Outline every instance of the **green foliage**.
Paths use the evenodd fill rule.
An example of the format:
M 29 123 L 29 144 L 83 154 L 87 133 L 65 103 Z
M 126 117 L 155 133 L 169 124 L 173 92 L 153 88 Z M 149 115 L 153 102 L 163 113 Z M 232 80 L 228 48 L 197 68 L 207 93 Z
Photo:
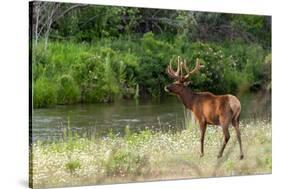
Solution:
M 104 164 L 107 176 L 112 176 L 116 177 L 121 176 L 121 177 L 128 176 L 136 176 L 145 174 L 143 168 L 149 166 L 149 162 L 147 158 L 146 157 L 139 154 L 137 152 L 131 151 L 124 149 L 117 149 L 112 151 L 108 152 L 107 156 L 104 162 L 102 163 Z
M 101 49 L 103 56 L 99 55 L 93 55 L 89 54 L 83 59 L 86 61 L 75 68 L 80 70 L 79 71 L 77 76 L 80 80 L 82 93 L 82 102 L 113 102 L 115 95 L 119 93 L 119 88 L 113 68 L 110 55 L 112 53 L 116 53 L 111 49 Z
M 62 75 L 58 80 L 59 85 L 58 94 L 58 99 L 57 97 L 58 103 L 65 104 L 71 104 L 79 102 L 80 97 L 80 93 L 79 88 L 75 82 L 72 76 L 68 75 Z
M 112 67 L 111 60 L 109 54 L 107 54 L 105 59 L 104 70 L 104 74 L 105 86 L 104 84 L 103 88 L 106 92 L 107 90 L 110 95 L 111 92 L 112 96 L 110 97 L 107 98 L 112 98 L 112 97 L 119 92 L 119 86 L 118 88 L 116 77 Z M 110 99 L 110 101 L 113 101 L 113 99 Z
M 265 90 L 270 90 L 271 88 L 271 54 L 268 55 L 262 58 L 261 61 L 257 62 L 256 64 L 252 64 L 248 68 L 252 70 L 252 84 L 250 88 L 253 91 L 258 91 L 262 89 Z
M 65 168 L 69 171 L 71 172 L 69 173 L 73 173 L 82 166 L 81 165 L 81 164 L 79 160 L 72 160 L 70 161 L 65 164 Z
M 115 97 L 119 95 L 129 98 L 133 98 L 137 84 L 135 78 L 138 67 L 138 58 L 134 55 L 126 52 L 119 54 L 113 49 L 109 47 L 99 46 L 90 47 L 89 45 L 79 44 L 70 42 L 59 43 L 55 42 L 55 43 L 50 42 L 49 47 L 44 58 L 41 58 L 41 53 L 34 53 L 33 70 L 34 74 L 33 79 L 35 82 L 42 77 L 50 78 L 50 80 L 54 80 L 58 85 L 56 89 L 58 94 L 56 100 L 58 104 L 70 104 L 80 102 L 109 102 L 114 101 Z M 41 43 L 36 49 L 35 52 L 40 51 Z
M 261 44 L 266 48 L 271 47 L 271 18 L 269 17 L 260 16 L 246 15 L 232 15 L 231 17 L 231 21 L 230 25 L 233 27 L 236 32 L 240 31 L 244 31 L 243 32 L 240 36 L 242 38 L 246 41 L 252 41 L 257 42 Z
M 57 102 L 57 87 L 55 83 L 51 81 L 44 77 L 39 78 L 34 84 L 33 89 L 33 107 L 38 108 L 43 108 L 51 106 L 56 104 Z
M 153 33 L 150 32 L 145 34 L 141 40 L 142 50 L 140 53 L 141 59 L 139 75 L 137 77 L 137 81 L 140 85 L 140 92 L 144 95 L 148 94 L 153 96 L 158 97 L 163 95 L 165 83 L 167 83 L 167 79 L 165 70 L 170 58 L 175 55 L 173 46 L 169 43 L 164 40 L 159 40 L 154 37 Z
M 37 81 L 42 84 L 42 80 L 55 83 L 52 87 L 53 100 L 47 99 L 49 95 L 36 96 L 35 107 L 44 107 L 54 104 L 70 104 L 80 102 L 84 103 L 101 102 L 111 102 L 121 98 L 127 99 L 151 97 L 161 97 L 168 94 L 164 91 L 164 86 L 172 81 L 167 77 L 165 69 L 170 59 L 179 56 L 187 59 L 190 67 L 194 66 L 197 57 L 206 67 L 191 78 L 192 82 L 191 87 L 196 90 L 213 92 L 217 94 L 228 93 L 239 93 L 271 89 L 271 63 L 266 63 L 271 50 L 271 16 L 241 15 L 185 11 L 147 9 L 127 7 L 88 5 L 74 8 L 52 23 L 50 31 L 48 48 L 45 49 L 44 39 L 39 35 L 39 40 L 34 43 L 32 51 L 32 70 L 34 86 Z M 69 5 L 61 3 L 57 11 L 62 11 Z M 37 95 L 44 87 L 36 85 Z M 48 14 L 45 10 L 40 14 Z M 50 7 L 53 3 L 46 3 Z
M 198 42 L 200 43 L 195 43 L 191 45 L 189 50 L 187 53 L 189 58 L 191 58 L 187 61 L 193 63 L 189 66 L 194 67 L 195 65 L 196 59 L 199 58 L 199 60 L 205 67 L 206 68 L 202 69 L 198 75 L 192 77 L 194 77 L 195 78 L 190 80 L 194 80 L 193 86 L 198 89 L 201 90 L 205 90 L 207 89 L 213 92 L 218 93 L 222 93 L 228 91 L 227 86 L 225 80 L 225 70 L 227 66 L 228 68 L 227 61 L 226 63 L 227 58 L 223 51 L 223 48 L 219 46 L 211 44 L 206 44 L 202 43 Z
M 156 36 L 150 32 L 145 34 L 142 38 L 131 40 L 127 38 L 115 40 L 111 39 L 102 40 L 98 43 L 90 45 L 71 42 L 50 42 L 47 50 L 44 54 L 40 44 L 34 50 L 33 58 L 34 60 L 32 65 L 34 86 L 36 86 L 36 93 L 40 95 L 40 89 L 45 90 L 44 84 L 52 83 L 48 88 L 52 88 L 51 92 L 53 100 L 47 99 L 49 95 L 36 96 L 35 107 L 44 107 L 54 104 L 70 104 L 80 102 L 84 103 L 99 102 L 112 102 L 119 98 L 131 99 L 136 98 L 141 98 L 149 96 L 158 97 L 166 95 L 164 91 L 164 86 L 168 83 L 173 82 L 167 76 L 165 69 L 170 59 L 179 55 L 187 60 L 188 66 L 192 69 L 195 65 L 197 57 L 205 67 L 199 73 L 194 75 L 190 78 L 192 82 L 191 87 L 196 90 L 203 91 L 209 91 L 217 94 L 230 93 L 236 93 L 271 89 L 271 57 L 270 53 L 257 44 L 246 44 L 238 42 L 234 43 L 213 43 L 191 42 L 182 36 L 177 37 L 172 41 L 167 41 L 166 37 Z M 128 44 L 128 49 L 122 48 Z
M 149 32 L 164 35 L 168 38 L 181 35 L 186 37 L 192 41 L 209 41 L 213 42 L 232 41 L 238 39 L 243 42 L 249 42 L 260 43 L 263 47 L 271 49 L 271 17 L 267 16 L 247 15 L 216 13 L 199 12 L 175 10 L 155 9 L 149 9 L 126 7 L 91 5 L 83 6 L 73 9 L 53 24 L 50 37 L 57 40 L 65 39 L 80 42 L 95 42 L 102 38 L 129 36 L 140 35 Z M 64 12 L 64 6 L 60 6 L 58 11 Z
M 248 45 L 239 43 L 227 44 L 207 43 L 197 42 L 186 46 L 182 43 L 184 54 L 184 56 L 188 57 L 188 62 L 190 62 L 191 68 L 195 63 L 197 57 L 205 67 L 200 72 L 199 74 L 193 76 L 191 79 L 193 81 L 191 86 L 199 90 L 207 90 L 219 94 L 245 92 L 251 90 L 256 86 L 257 90 L 261 89 L 265 85 L 262 78 L 267 76 L 267 82 L 271 77 L 270 72 L 267 71 L 262 77 L 262 73 L 266 66 L 263 66 L 263 61 L 265 58 L 267 51 L 263 50 L 261 46 L 254 44 Z M 270 71 L 270 66 L 267 66 Z
M 153 135 L 152 131 L 150 130 L 145 130 L 138 133 L 133 133 L 129 135 L 125 135 L 126 137 L 126 141 L 128 145 L 131 145 L 136 146 L 140 145 L 144 142 L 148 142 L 151 138 Z

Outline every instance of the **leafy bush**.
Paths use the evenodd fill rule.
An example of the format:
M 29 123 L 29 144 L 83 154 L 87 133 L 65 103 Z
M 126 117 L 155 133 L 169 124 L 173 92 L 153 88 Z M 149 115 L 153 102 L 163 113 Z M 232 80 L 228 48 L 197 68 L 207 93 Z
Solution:
M 57 87 L 55 83 L 48 80 L 47 78 L 41 77 L 34 83 L 33 90 L 33 106 L 36 108 L 42 108 L 51 106 L 56 104 L 57 102 Z
M 137 81 L 140 86 L 140 93 L 145 96 L 148 95 L 156 97 L 163 96 L 165 83 L 167 83 L 167 78 L 165 70 L 168 62 L 171 57 L 172 56 L 176 55 L 176 52 L 172 45 L 167 42 L 157 39 L 154 37 L 153 33 L 149 32 L 143 36 L 141 40 L 142 50 L 140 53 L 141 59 L 140 65 L 140 69 L 139 73 L 137 77 Z
M 252 72 L 252 77 L 250 89 L 251 90 L 255 92 L 261 90 L 270 90 L 271 88 L 271 54 L 269 54 L 259 62 L 255 64 L 250 64 L 252 65 L 247 68 L 250 69 Z
M 113 101 L 115 96 L 119 91 L 118 85 L 116 79 L 116 75 L 112 68 L 112 64 L 111 62 L 110 55 L 111 49 L 107 49 L 110 51 L 106 57 L 103 57 L 99 55 L 85 54 L 83 56 L 83 63 L 74 65 L 74 72 L 75 77 L 80 84 L 80 88 L 82 97 L 82 102 L 109 102 Z
M 168 94 L 164 90 L 165 84 L 173 82 L 168 77 L 165 70 L 170 59 L 179 56 L 187 59 L 189 68 L 193 68 L 198 57 L 205 66 L 199 73 L 194 75 L 190 78 L 192 82 L 191 86 L 194 90 L 205 91 L 209 91 L 217 94 L 256 91 L 267 88 L 271 89 L 271 64 L 269 52 L 256 44 L 247 44 L 236 41 L 232 43 L 227 42 L 223 43 L 191 42 L 184 36 L 177 36 L 173 38 L 169 38 L 159 35 L 155 36 L 152 32 L 148 32 L 141 37 L 136 36 L 134 37 L 111 38 L 103 39 L 91 44 L 84 43 L 64 42 L 49 42 L 48 49 L 44 51 L 40 42 L 34 50 L 32 66 L 34 86 L 39 81 L 43 77 L 44 82 L 52 81 L 56 81 L 54 89 L 57 98 L 50 103 L 47 96 L 37 97 L 35 107 L 45 107 L 49 104 L 68 104 L 80 102 L 86 103 L 97 102 L 112 102 L 117 99 L 122 98 L 129 99 L 141 97 L 160 97 Z M 37 95 L 45 87 L 37 87 Z
M 58 98 L 57 100 L 59 104 L 72 104 L 78 102 L 79 102 L 80 95 L 80 91 L 79 88 L 73 79 L 72 76 L 68 75 L 62 75 L 58 80 L 59 85 L 58 94 Z
M 195 76 L 192 77 L 194 77 L 194 81 L 193 85 L 198 89 L 201 90 L 205 90 L 207 89 L 213 92 L 218 93 L 222 93 L 226 91 L 225 78 L 224 74 L 225 66 L 227 66 L 224 61 L 225 61 L 225 55 L 223 52 L 221 47 L 214 45 L 209 44 L 205 44 L 198 42 L 200 43 L 195 43 L 191 45 L 190 50 L 187 54 L 192 53 L 187 57 L 190 57 L 189 63 L 190 61 L 194 66 L 197 58 L 199 58 L 202 63 L 205 67 L 205 68 L 200 71 L 200 73 Z

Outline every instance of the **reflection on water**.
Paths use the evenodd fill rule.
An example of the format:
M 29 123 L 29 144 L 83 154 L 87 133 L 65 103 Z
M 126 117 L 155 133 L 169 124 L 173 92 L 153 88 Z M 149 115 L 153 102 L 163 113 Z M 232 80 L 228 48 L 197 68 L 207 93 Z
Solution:
M 174 96 L 156 102 L 154 101 L 122 101 L 111 104 L 84 104 L 61 106 L 56 106 L 55 108 L 43 109 L 34 109 L 32 116 L 32 141 L 41 140 L 58 140 L 63 138 L 68 127 L 69 129 L 81 136 L 89 137 L 98 136 L 103 136 L 110 132 L 122 135 L 126 126 L 129 126 L 132 131 L 139 131 L 148 128 L 156 130 L 170 130 L 175 131 L 184 129 L 184 113 L 182 104 Z M 271 118 L 271 100 L 270 96 L 246 95 L 240 98 L 242 106 L 242 111 L 240 120 L 249 121 L 252 119 L 258 119 Z

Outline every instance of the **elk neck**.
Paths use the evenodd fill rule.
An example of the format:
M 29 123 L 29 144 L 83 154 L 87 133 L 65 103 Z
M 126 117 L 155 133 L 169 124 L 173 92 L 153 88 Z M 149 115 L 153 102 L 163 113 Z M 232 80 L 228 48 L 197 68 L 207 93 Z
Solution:
M 192 110 L 192 108 L 194 101 L 195 96 L 196 96 L 194 92 L 188 87 L 184 87 L 183 89 L 178 95 L 179 98 L 185 106 L 187 108 L 191 110 Z

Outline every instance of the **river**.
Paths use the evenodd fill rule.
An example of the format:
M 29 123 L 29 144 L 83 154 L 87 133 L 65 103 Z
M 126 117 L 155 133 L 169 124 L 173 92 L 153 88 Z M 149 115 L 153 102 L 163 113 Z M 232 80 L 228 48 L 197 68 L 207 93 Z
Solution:
M 175 96 L 172 96 L 161 100 L 131 101 L 126 101 L 122 100 L 114 103 L 108 104 L 99 103 L 91 104 L 63 105 L 58 105 L 52 108 L 40 109 L 34 109 L 32 113 L 32 122 L 31 133 L 32 141 L 56 141 L 61 140 L 67 136 L 66 131 L 71 131 L 82 137 L 96 137 L 105 136 L 110 132 L 111 132 L 117 135 L 123 135 L 125 128 L 129 128 L 133 132 L 137 132 L 145 129 L 149 129 L 166 131 L 170 130 L 175 131 L 185 129 L 184 118 L 184 110 L 182 105 Z M 245 95 L 240 97 L 242 109 L 240 120 L 247 121 L 259 119 L 271 119 L 271 96 Z

